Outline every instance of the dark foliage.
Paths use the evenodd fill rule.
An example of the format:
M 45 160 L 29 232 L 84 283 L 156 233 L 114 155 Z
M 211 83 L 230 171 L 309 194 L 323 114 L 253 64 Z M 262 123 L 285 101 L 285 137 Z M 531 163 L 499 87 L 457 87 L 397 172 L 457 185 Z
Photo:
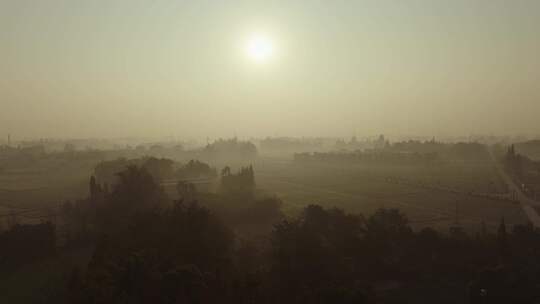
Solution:
M 34 225 L 23 225 L 17 224 L 7 231 L 0 234 L 0 273 L 12 270 L 23 264 L 51 256 L 55 254 L 56 250 L 55 227 L 51 222 Z
M 181 179 L 207 178 L 212 178 L 217 176 L 216 168 L 211 168 L 207 163 L 201 162 L 197 160 L 190 160 L 188 163 L 179 168 L 176 172 L 176 176 Z
M 248 167 L 243 167 L 236 173 L 231 173 L 231 169 L 229 167 L 225 167 L 221 172 L 221 187 L 224 192 L 233 193 L 252 193 L 255 189 L 255 180 L 253 168 L 251 165 Z

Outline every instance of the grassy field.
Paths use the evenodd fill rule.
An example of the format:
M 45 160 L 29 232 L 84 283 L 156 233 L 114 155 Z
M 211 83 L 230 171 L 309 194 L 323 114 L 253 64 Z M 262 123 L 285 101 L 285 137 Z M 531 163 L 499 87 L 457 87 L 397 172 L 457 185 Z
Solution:
M 17 220 L 20 223 L 38 223 L 43 219 L 39 216 L 44 216 L 54 211 L 57 206 L 68 200 L 75 200 L 83 198 L 88 194 L 88 182 L 95 163 L 86 161 L 45 161 L 37 163 L 33 167 L 14 169 L 7 169 L 0 172 L 0 225 L 5 225 L 7 220 L 7 215 L 13 212 L 18 213 Z M 29 213 L 23 211 L 29 209 L 39 208 L 43 210 Z
M 505 201 L 501 201 L 467 195 L 469 191 L 500 193 L 507 189 L 498 176 L 492 164 L 488 162 L 468 163 L 450 163 L 436 167 L 418 166 L 350 165 L 314 163 L 300 164 L 288 160 L 262 159 L 255 164 L 257 187 L 277 195 L 284 200 L 284 211 L 290 215 L 296 214 L 307 204 L 317 203 L 327 207 L 339 207 L 351 212 L 361 213 L 368 215 L 379 207 L 398 208 L 406 213 L 415 228 L 430 226 L 446 231 L 455 222 L 457 206 L 458 223 L 468 231 L 478 231 L 483 220 L 489 229 L 495 229 L 503 216 L 508 224 L 523 224 L 526 220 L 518 205 Z M 421 187 L 422 184 L 437 185 L 459 190 L 461 194 Z M 407 179 L 412 184 L 396 184 L 388 182 L 388 177 Z
M 82 190 L 87 190 L 88 181 L 91 174 L 96 163 L 95 161 L 73 161 L 65 160 L 63 161 L 41 161 L 32 166 L 27 168 L 9 169 L 0 172 L 0 201 L 13 201 L 18 204 L 42 204 L 54 201 L 79 198 Z

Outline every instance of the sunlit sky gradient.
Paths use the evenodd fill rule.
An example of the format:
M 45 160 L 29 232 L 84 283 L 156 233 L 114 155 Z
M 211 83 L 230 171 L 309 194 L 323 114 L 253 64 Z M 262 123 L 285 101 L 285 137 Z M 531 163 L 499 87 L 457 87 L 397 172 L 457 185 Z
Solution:
M 0 132 L 20 137 L 215 136 L 311 135 L 396 134 L 443 135 L 540 133 L 540 1 L 510 1 L 496 0 L 472 1 L 230 1 L 38 0 L 0 0 Z M 245 54 L 245 44 L 253 33 L 268 35 L 275 43 L 274 58 L 266 64 L 254 64 Z

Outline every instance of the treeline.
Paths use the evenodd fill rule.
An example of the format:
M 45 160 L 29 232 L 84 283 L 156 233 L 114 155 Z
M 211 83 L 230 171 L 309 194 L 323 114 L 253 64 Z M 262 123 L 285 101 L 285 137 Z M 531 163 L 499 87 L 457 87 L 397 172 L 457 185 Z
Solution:
M 259 145 L 262 151 L 269 153 L 290 153 L 304 151 L 314 151 L 321 150 L 325 149 L 325 145 L 327 144 L 324 139 L 320 138 L 301 138 L 279 137 L 267 137 L 259 141 Z
M 50 166 L 58 166 L 65 165 L 65 162 L 71 161 L 84 162 L 93 161 L 97 162 L 107 157 L 107 154 L 101 151 L 94 150 L 72 151 L 70 150 L 54 152 L 47 152 L 44 146 L 40 145 L 33 145 L 31 146 L 16 147 L 4 146 L 0 146 L 0 168 L 9 169 L 32 168 L 39 164 L 46 164 Z
M 193 151 L 196 153 L 197 158 L 205 160 L 226 161 L 242 160 L 242 161 L 255 159 L 257 157 L 258 153 L 257 147 L 250 141 L 244 141 L 238 140 L 236 137 L 231 139 L 220 139 L 208 144 L 202 149 Z
M 74 270 L 67 284 L 67 299 L 72 303 L 393 303 L 404 301 L 415 303 L 463 302 L 476 303 L 531 303 L 538 298 L 536 287 L 539 282 L 540 266 L 537 257 L 540 252 L 540 234 L 529 226 L 516 226 L 510 233 L 502 220 L 496 235 L 484 230 L 472 237 L 460 233 L 445 235 L 428 228 L 417 232 L 412 230 L 406 217 L 396 209 L 381 209 L 368 217 L 346 213 L 340 209 L 325 209 L 317 205 L 310 205 L 297 217 L 277 222 L 267 237 L 246 239 L 236 237 L 235 232 L 210 210 L 194 202 L 177 201 L 173 206 L 162 208 L 148 206 L 126 216 L 121 229 L 104 230 L 91 261 L 85 271 Z
M 93 238 L 100 233 L 103 227 L 111 226 L 130 216 L 131 212 L 137 212 L 138 205 L 142 208 L 161 208 L 172 205 L 173 201 L 165 191 L 153 172 L 163 172 L 163 170 L 151 171 L 145 161 L 139 166 L 128 163 L 123 169 L 113 169 L 119 164 L 125 164 L 125 160 L 118 160 L 110 169 L 114 174 L 115 179 L 113 183 L 108 183 L 102 179 L 91 176 L 89 184 L 89 197 L 78 201 L 64 203 L 61 209 L 61 216 L 63 224 L 62 231 L 68 243 L 79 242 Z M 248 215 L 252 211 L 256 213 L 268 207 L 280 209 L 281 202 L 274 198 L 256 196 L 254 171 L 252 166 L 243 167 L 235 173 L 227 166 L 221 171 L 219 193 L 211 193 L 199 192 L 195 184 L 198 180 L 186 179 L 177 181 L 176 187 L 178 200 L 191 201 L 198 200 L 202 204 L 212 206 L 232 224 L 236 221 L 240 224 L 245 220 L 249 222 L 254 218 L 258 221 L 268 223 L 263 214 L 259 216 Z M 195 178 L 200 177 L 200 173 L 215 175 L 215 170 L 207 165 L 198 161 L 190 161 L 175 171 L 178 176 Z M 164 159 L 149 159 L 152 164 L 156 163 L 169 165 L 172 161 Z M 282 213 L 272 211 L 273 216 Z
M 118 173 L 118 182 L 108 188 L 91 178 L 89 198 L 73 203 L 66 203 L 63 208 L 70 232 L 70 242 L 96 242 L 96 249 L 86 269 L 74 269 L 61 289 L 46 301 L 53 303 L 400 303 L 404 302 L 417 303 L 533 303 L 538 300 L 537 286 L 540 282 L 540 233 L 531 226 L 514 226 L 511 230 L 502 219 L 495 235 L 479 224 L 480 232 L 471 236 L 458 230 L 446 235 L 429 228 L 414 232 L 406 216 L 396 209 L 380 209 L 371 215 L 350 214 L 340 209 L 309 205 L 297 217 L 285 218 L 280 210 L 281 202 L 275 198 L 258 198 L 248 191 L 200 194 L 171 201 L 146 168 L 132 165 Z M 38 247 L 48 248 L 47 234 L 12 231 L 0 235 L 0 248 L 18 248 L 27 254 L 39 253 Z M 223 176 L 235 176 L 249 184 L 254 183 L 254 168 L 248 167 Z M 19 240 L 26 240 L 23 247 L 16 247 Z
M 191 160 L 184 164 L 176 162 L 170 159 L 165 158 L 143 157 L 144 158 L 131 159 L 121 158 L 114 160 L 101 162 L 94 168 L 94 174 L 99 183 L 103 183 L 112 184 L 117 182 L 117 174 L 130 166 L 136 166 L 144 168 L 156 181 L 160 181 L 168 179 L 185 179 L 208 178 L 213 178 L 217 176 L 217 171 L 208 164 L 197 160 Z
M 356 163 L 372 163 L 395 164 L 431 164 L 441 160 L 437 153 L 408 153 L 384 151 L 370 151 L 366 152 L 358 151 L 353 152 L 330 152 L 324 153 L 320 152 L 308 153 L 294 153 L 294 160 L 298 162 L 333 162 Z
M 393 143 L 385 149 L 392 151 L 399 152 L 434 153 L 436 153 L 442 158 L 452 160 L 489 161 L 489 156 L 487 148 L 485 145 L 479 143 L 471 142 L 446 143 L 438 142 L 433 139 L 430 141 L 411 141 L 413 140 Z
M 212 178 L 217 176 L 217 169 L 213 168 L 208 164 L 197 160 L 190 160 L 190 161 L 176 170 L 176 176 L 181 179 L 205 178 Z
M 256 146 L 252 142 L 233 139 L 219 139 L 202 147 L 185 148 L 181 143 L 141 144 L 135 146 L 127 145 L 117 145 L 101 149 L 89 147 L 80 147 L 81 143 L 77 141 L 64 143 L 63 148 L 56 147 L 61 143 L 55 143 L 54 148 L 49 147 L 51 143 L 47 142 L 43 143 L 35 142 L 27 143 L 17 147 L 5 145 L 0 145 L 0 169 L 28 168 L 40 164 L 55 165 L 59 166 L 64 165 L 68 162 L 90 162 L 113 161 L 120 158 L 130 159 L 155 158 L 159 159 L 164 158 L 185 162 L 191 159 L 197 159 L 209 162 L 219 161 L 255 159 L 258 153 Z
M 252 193 L 255 189 L 255 179 L 253 167 L 251 165 L 247 167 L 243 167 L 236 173 L 232 173 L 230 167 L 227 166 L 221 170 L 221 186 L 224 191 L 231 193 Z
M 380 148 L 351 151 L 339 151 L 323 153 L 322 152 L 306 153 L 295 153 L 293 158 L 297 161 L 315 161 L 324 162 L 328 161 L 335 162 L 357 162 L 378 163 L 401 164 L 429 164 L 442 161 L 490 161 L 487 147 L 478 143 L 441 143 L 434 140 L 430 141 L 412 141 L 398 142 L 390 144 L 382 137 L 380 140 L 381 144 Z
M 343 140 L 345 139 L 340 139 L 335 142 L 335 149 L 340 150 L 346 150 L 350 151 L 370 149 L 381 149 L 389 146 L 390 144 L 388 140 L 382 134 L 375 138 L 369 138 L 358 140 L 356 136 L 351 137 L 350 141 Z
M 286 219 L 279 212 L 279 202 L 275 200 L 246 200 L 243 195 L 217 194 L 212 197 L 196 196 L 201 202 L 178 200 L 172 205 L 164 204 L 163 192 L 144 168 L 131 167 L 121 174 L 121 181 L 109 193 L 87 202 L 96 206 L 95 228 L 98 245 L 86 271 L 75 270 L 70 277 L 65 295 L 71 303 L 364 303 L 390 303 L 405 299 L 415 303 L 430 303 L 446 301 L 477 303 L 529 303 L 537 298 L 536 287 L 539 282 L 540 266 L 537 257 L 540 252 L 540 234 L 530 226 L 515 226 L 510 233 L 502 220 L 496 234 L 492 234 L 483 227 L 477 235 L 469 236 L 457 230 L 450 234 L 442 234 L 429 228 L 416 232 L 412 230 L 406 217 L 396 209 L 381 209 L 368 217 L 347 213 L 340 209 L 325 209 L 317 205 L 310 205 L 297 217 Z M 244 233 L 263 223 L 269 226 L 265 234 L 256 235 Z M 267 218 L 272 218 L 274 223 L 268 223 Z
M 201 147 L 192 147 L 190 150 L 178 145 L 171 147 L 169 146 L 156 144 L 149 147 L 137 146 L 133 151 L 139 154 L 138 158 L 143 155 L 148 155 L 156 157 L 163 157 L 181 161 L 185 161 L 191 159 L 198 159 L 207 162 L 216 162 L 238 160 L 247 160 L 256 158 L 258 154 L 257 148 L 252 142 L 248 141 L 239 140 L 235 137 L 230 139 L 218 139 Z

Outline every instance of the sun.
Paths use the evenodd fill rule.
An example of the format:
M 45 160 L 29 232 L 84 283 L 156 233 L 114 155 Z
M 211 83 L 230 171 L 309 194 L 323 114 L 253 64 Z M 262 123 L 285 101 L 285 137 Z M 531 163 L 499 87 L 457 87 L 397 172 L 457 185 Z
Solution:
M 264 63 L 269 61 L 273 57 L 275 49 L 274 48 L 274 44 L 272 40 L 268 37 L 264 35 L 259 34 L 251 36 L 247 41 L 246 46 L 246 53 L 249 58 L 253 61 L 257 63 Z

